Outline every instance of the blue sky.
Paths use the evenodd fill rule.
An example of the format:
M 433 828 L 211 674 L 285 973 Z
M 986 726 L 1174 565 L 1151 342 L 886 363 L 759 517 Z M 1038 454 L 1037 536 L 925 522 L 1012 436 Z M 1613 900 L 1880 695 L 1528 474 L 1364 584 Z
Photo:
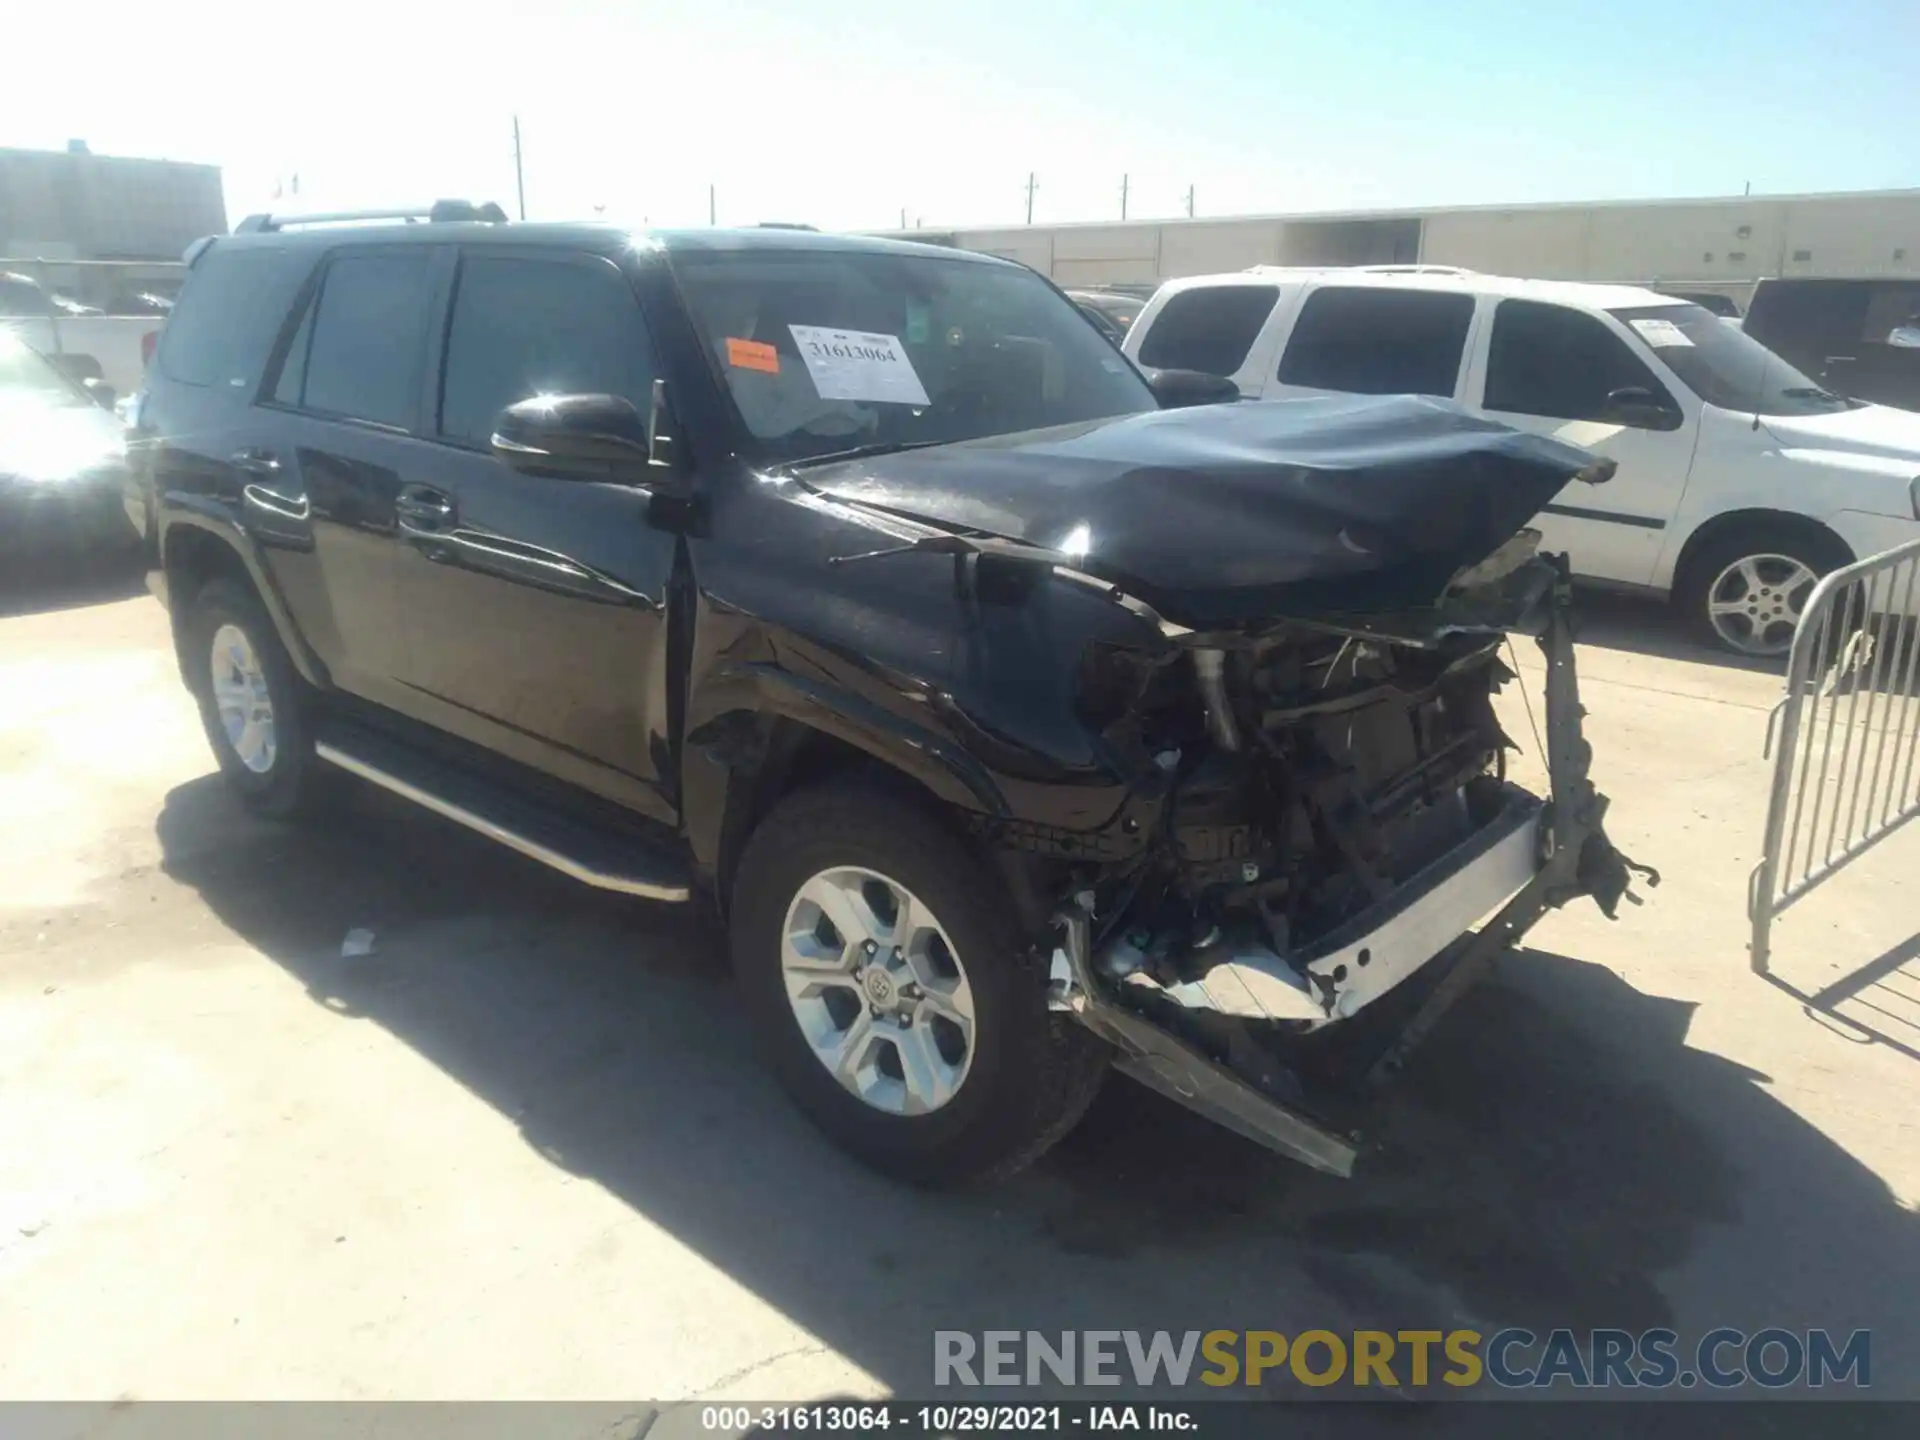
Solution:
M 9 69 L 0 97 L 0 145 L 55 146 L 82 135 L 101 153 L 155 154 L 222 164 L 234 216 L 269 202 L 275 182 L 298 172 L 306 207 L 394 204 L 451 193 L 512 202 L 511 116 L 523 120 L 529 215 L 705 224 L 712 182 L 721 223 L 800 219 L 827 227 L 1019 222 L 1028 171 L 1037 172 L 1036 221 L 1115 218 L 1125 172 L 1133 217 L 1180 214 L 1189 184 L 1202 214 L 1720 194 L 1920 186 L 1920 5 L 1911 0 L 1567 1 L 1275 0 L 982 0 L 941 6 L 881 0 L 554 0 L 428 5 L 419 0 L 332 0 L 319 8 L 250 0 L 203 0 L 162 13 L 127 0 L 92 0 L 81 23 L 50 7 L 8 20 L 9 51 L 58 61 Z

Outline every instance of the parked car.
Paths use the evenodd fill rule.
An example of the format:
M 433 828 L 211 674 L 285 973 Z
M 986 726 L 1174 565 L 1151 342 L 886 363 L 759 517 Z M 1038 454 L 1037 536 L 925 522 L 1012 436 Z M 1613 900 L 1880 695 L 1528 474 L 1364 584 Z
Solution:
M 1761 281 L 1750 304 L 1745 331 L 1834 392 L 1875 404 L 1920 412 L 1920 280 L 1856 280 L 1784 278 Z
M 1920 536 L 1920 416 L 1846 400 L 1756 341 L 1758 322 L 1750 315 L 1745 331 L 1697 306 L 1633 287 L 1512 279 L 1457 271 L 1414 273 L 1361 269 L 1264 269 L 1169 282 L 1151 301 L 1125 340 L 1124 351 L 1142 364 L 1186 367 L 1232 378 L 1244 395 L 1272 399 L 1324 393 L 1406 393 L 1451 398 L 1492 420 L 1573 443 L 1616 460 L 1619 473 L 1595 499 L 1556 498 L 1534 521 L 1549 548 L 1569 552 L 1576 576 L 1613 587 L 1669 596 L 1702 637 L 1735 653 L 1780 656 L 1818 578 L 1838 566 Z
M 1741 312 L 1736 301 L 1731 296 L 1715 291 L 1669 289 L 1665 287 L 1653 287 L 1660 293 L 1674 299 L 1697 305 L 1724 319 L 1737 320 L 1741 318 Z
M 1145 302 L 1144 298 L 1107 290 L 1069 290 L 1066 295 L 1117 344 L 1122 342 L 1127 331 L 1137 317 Z
M 36 561 L 62 566 L 126 557 L 133 537 L 123 512 L 124 430 L 112 412 L 114 396 L 106 386 L 76 383 L 13 335 L 0 330 L 0 561 L 10 573 Z
M 167 314 L 158 308 L 146 314 L 110 314 L 56 294 L 26 273 L 0 271 L 0 332 L 9 332 L 77 378 L 100 377 L 119 394 L 130 394 L 139 387 L 149 354 Z
M 1610 913 L 1629 881 L 1586 771 L 1562 568 L 1535 553 L 1522 523 L 1571 482 L 1582 496 L 1612 468 L 1583 451 L 1418 399 L 1337 399 L 1293 407 L 1197 404 L 1233 387 L 1196 374 L 1141 375 L 1029 269 L 954 249 L 771 229 L 638 235 L 608 226 L 453 222 L 329 229 L 261 217 L 198 253 L 140 405 L 138 466 L 159 518 L 161 568 L 181 665 L 222 771 L 249 806 L 287 816 L 343 769 L 589 884 L 667 903 L 706 896 L 726 918 L 745 1015 L 797 1105 L 836 1141 L 889 1172 L 926 1182 L 1008 1173 L 1073 1126 L 1111 1064 L 1284 1153 L 1344 1174 L 1355 1148 L 1310 1084 L 1328 1032 L 1362 1034 L 1388 1067 L 1465 981 L 1548 908 L 1590 894 Z M 1553 663 L 1545 698 L 1553 806 L 1502 779 L 1505 741 L 1490 705 L 1507 628 L 1537 635 Z

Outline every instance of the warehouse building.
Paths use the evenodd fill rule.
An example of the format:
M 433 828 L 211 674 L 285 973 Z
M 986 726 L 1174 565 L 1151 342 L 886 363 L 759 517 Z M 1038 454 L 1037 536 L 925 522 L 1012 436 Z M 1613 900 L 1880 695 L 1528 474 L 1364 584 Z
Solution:
M 1726 294 L 1743 305 L 1756 280 L 1774 276 L 1920 277 L 1920 189 L 1808 195 L 1460 208 L 892 232 L 901 236 L 1000 255 L 1031 265 L 1063 286 L 1152 285 L 1167 279 L 1270 265 L 1434 264 L 1531 277 L 1647 283 Z
M 28 274 L 45 287 L 83 303 L 115 307 L 116 298 L 130 287 L 167 293 L 178 287 L 182 253 L 194 239 L 228 230 L 221 172 L 216 166 L 160 160 L 94 155 L 83 141 L 73 141 L 64 152 L 0 149 L 0 270 Z

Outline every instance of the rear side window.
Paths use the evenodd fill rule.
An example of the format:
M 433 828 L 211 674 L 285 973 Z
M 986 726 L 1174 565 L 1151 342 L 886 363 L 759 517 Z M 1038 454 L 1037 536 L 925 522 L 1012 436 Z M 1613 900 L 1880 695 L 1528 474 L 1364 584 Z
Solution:
M 216 243 L 194 266 L 180 298 L 163 331 L 156 361 L 162 375 L 185 384 L 251 390 L 263 367 L 291 303 L 310 270 L 310 258 L 288 250 L 228 248 Z
M 1346 393 L 1373 394 L 1409 394 L 1450 397 L 1454 394 L 1475 302 L 1471 295 L 1385 288 L 1323 287 L 1309 295 L 1294 326 L 1276 375 L 1280 383 Z
M 1561 419 L 1603 421 L 1609 416 L 1608 394 L 1615 389 L 1641 388 L 1672 404 L 1669 392 L 1624 341 L 1597 318 L 1561 305 L 1521 300 L 1503 300 L 1496 309 L 1490 343 L 1484 405 L 1487 410 Z
M 624 397 L 643 409 L 649 398 L 654 369 L 636 298 L 626 279 L 606 261 L 469 256 L 462 263 L 449 327 L 439 429 L 444 437 L 484 449 L 501 409 L 536 394 L 609 394 Z
M 1278 301 L 1278 288 L 1270 285 L 1222 285 L 1193 288 L 1173 294 L 1152 321 L 1139 349 L 1139 364 L 1150 367 L 1187 369 L 1228 377 L 1243 367 L 1250 349 Z
M 307 410 L 399 428 L 411 428 L 417 419 L 430 297 L 430 257 L 425 254 L 348 254 L 338 255 L 327 268 L 311 320 L 311 334 L 307 341 L 299 405 Z

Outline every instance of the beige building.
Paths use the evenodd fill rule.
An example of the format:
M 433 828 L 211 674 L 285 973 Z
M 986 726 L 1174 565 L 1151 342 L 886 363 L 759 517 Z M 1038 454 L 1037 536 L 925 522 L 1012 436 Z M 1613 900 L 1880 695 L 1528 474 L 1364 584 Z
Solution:
M 1755 280 L 1793 274 L 1838 277 L 1920 276 L 1920 190 L 1492 207 L 892 232 L 1005 256 L 1032 265 L 1062 285 L 1149 284 L 1183 276 L 1240 270 L 1256 264 L 1289 265 L 1427 263 L 1529 277 L 1637 282 L 1720 291 L 1744 302 Z

